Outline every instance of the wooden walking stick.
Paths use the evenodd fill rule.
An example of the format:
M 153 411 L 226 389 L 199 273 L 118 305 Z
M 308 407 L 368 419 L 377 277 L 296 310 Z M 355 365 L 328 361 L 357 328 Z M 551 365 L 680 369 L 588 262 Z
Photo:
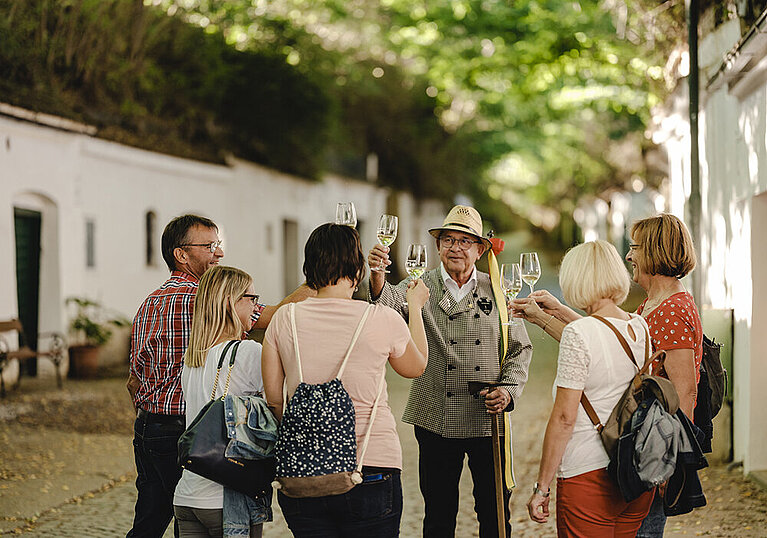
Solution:
M 499 418 L 502 418 L 502 414 L 491 414 L 491 427 L 495 490 L 498 534 L 499 538 L 506 538 L 506 524 L 503 477 L 504 475 L 501 457 L 500 432 Z M 478 381 L 468 381 L 469 393 L 476 395 L 485 388 L 492 391 L 495 387 L 502 386 L 516 386 L 516 383 L 490 383 Z
M 505 506 L 503 490 L 503 474 L 501 458 L 500 436 L 499 429 L 499 415 L 494 413 L 491 417 L 492 443 L 494 472 L 495 494 L 496 498 L 497 518 L 498 534 L 499 538 L 506 538 L 505 510 Z

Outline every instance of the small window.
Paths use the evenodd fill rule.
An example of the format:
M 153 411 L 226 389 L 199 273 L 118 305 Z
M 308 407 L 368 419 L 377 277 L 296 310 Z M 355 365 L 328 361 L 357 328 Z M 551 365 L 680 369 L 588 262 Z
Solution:
M 267 252 L 272 252 L 274 248 L 273 226 L 270 222 L 266 226 L 266 248 Z
M 93 268 L 96 266 L 95 259 L 95 221 L 91 219 L 87 219 L 85 223 L 86 241 L 86 268 Z
M 146 248 L 145 255 L 146 265 L 152 267 L 156 265 L 155 231 L 156 225 L 156 214 L 152 211 L 147 211 L 145 218 L 145 244 Z

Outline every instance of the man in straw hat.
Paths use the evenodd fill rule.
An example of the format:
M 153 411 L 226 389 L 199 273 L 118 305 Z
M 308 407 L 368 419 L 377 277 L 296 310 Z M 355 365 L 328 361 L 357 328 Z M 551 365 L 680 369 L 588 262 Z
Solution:
M 498 536 L 497 510 L 491 436 L 491 416 L 511 409 L 521 393 L 527 379 L 532 350 L 530 340 L 522 324 L 502 326 L 498 308 L 506 309 L 506 304 L 496 302 L 490 276 L 476 270 L 475 263 L 491 246 L 490 241 L 483 237 L 481 216 L 475 208 L 459 205 L 451 209 L 441 227 L 430 229 L 429 233 L 435 237 L 441 263 L 439 267 L 428 271 L 422 277 L 430 292 L 430 298 L 422 311 L 429 346 L 428 365 L 423 375 L 413 381 L 403 420 L 413 425 L 419 446 L 419 468 L 420 488 L 425 502 L 424 537 L 454 537 L 458 504 L 458 488 L 464 458 L 467 454 L 474 485 L 475 508 L 480 526 L 480 537 Z M 396 285 L 387 284 L 383 271 L 370 270 L 370 300 L 392 307 L 406 317 L 405 295 L 409 278 Z M 376 245 L 369 254 L 368 263 L 373 270 L 390 264 L 387 247 Z M 481 392 L 482 398 L 472 396 L 467 389 L 467 381 L 499 382 L 509 384 Z M 509 472 L 504 493 L 506 536 L 510 536 L 509 513 Z M 503 331 L 508 331 L 508 350 L 504 356 L 505 340 Z

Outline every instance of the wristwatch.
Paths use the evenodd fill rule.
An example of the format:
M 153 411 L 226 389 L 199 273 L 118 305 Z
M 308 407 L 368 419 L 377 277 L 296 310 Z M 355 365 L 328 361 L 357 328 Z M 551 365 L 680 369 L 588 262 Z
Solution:
M 544 492 L 541 488 L 540 490 L 539 484 L 537 481 L 534 485 L 533 490 L 533 494 L 536 494 L 545 497 L 549 497 L 550 495 L 550 490 Z

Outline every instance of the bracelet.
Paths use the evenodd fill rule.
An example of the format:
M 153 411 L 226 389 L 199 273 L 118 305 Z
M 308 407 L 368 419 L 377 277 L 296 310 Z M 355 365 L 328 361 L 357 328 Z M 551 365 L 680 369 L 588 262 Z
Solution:
M 544 491 L 540 489 L 539 484 L 537 481 L 534 485 L 533 492 L 534 495 L 539 495 L 543 497 L 548 498 L 550 495 L 550 488 L 549 491 Z
M 550 316 L 549 320 L 543 325 L 542 329 L 545 331 L 547 327 L 555 318 L 555 316 L 551 315 Z

